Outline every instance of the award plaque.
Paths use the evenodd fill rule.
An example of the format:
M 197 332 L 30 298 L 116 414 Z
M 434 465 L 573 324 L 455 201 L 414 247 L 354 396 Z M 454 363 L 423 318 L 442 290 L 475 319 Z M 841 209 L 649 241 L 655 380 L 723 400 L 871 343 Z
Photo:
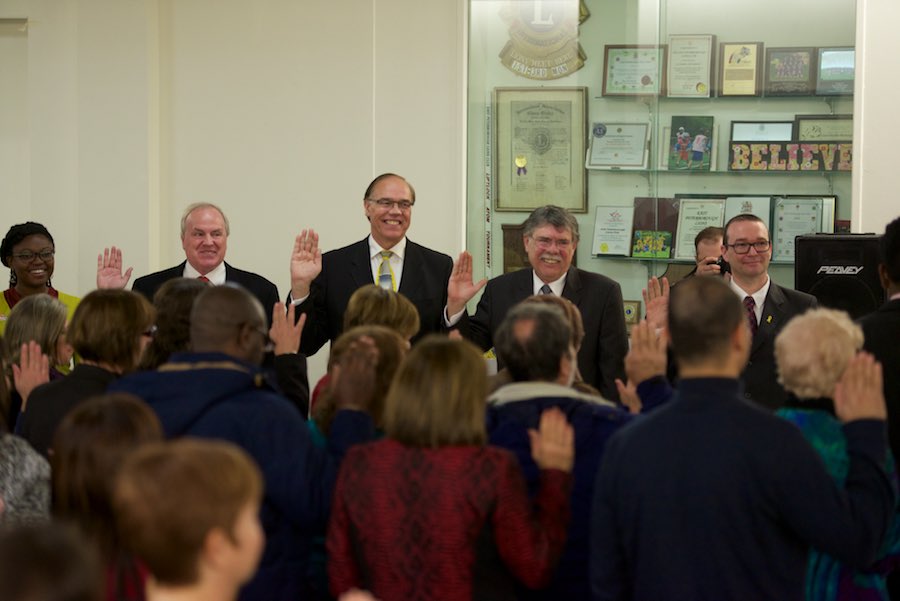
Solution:
M 606 123 L 594 122 L 591 127 L 590 146 L 586 163 L 586 168 L 593 169 L 646 169 L 648 165 L 648 152 L 650 133 L 650 123 Z
M 761 62 L 763 46 L 762 42 L 755 42 L 733 43 L 729 42 L 720 44 L 718 96 L 759 96 L 761 92 Z
M 708 34 L 698 35 L 669 35 L 666 84 L 668 97 L 692 98 L 709 98 L 711 93 L 713 77 L 713 62 L 715 43 L 715 36 Z
M 707 227 L 722 227 L 724 222 L 725 200 L 721 198 L 714 199 L 708 198 L 681 198 L 675 249 L 675 259 L 694 259 L 696 252 L 694 241 L 697 234 Z
M 765 80 L 765 96 L 786 96 L 813 95 L 815 91 L 816 61 L 817 57 L 815 48 L 767 48 L 766 53 Z
M 855 68 L 855 49 L 851 47 L 842 47 L 840 48 L 820 48 L 818 54 L 818 67 L 815 94 L 820 95 L 853 95 Z
M 602 88 L 602 96 L 658 96 L 665 88 L 665 70 L 666 50 L 664 46 L 642 45 L 606 45 L 604 56 L 604 74 Z
M 838 141 L 851 142 L 853 138 L 853 115 L 846 115 L 796 115 L 794 125 L 794 139 L 801 142 L 822 141 Z
M 574 212 L 586 212 L 586 173 L 584 168 L 586 111 L 586 87 L 548 87 L 544 88 L 496 88 L 494 92 L 495 145 L 494 173 L 496 210 L 501 211 L 530 211 L 546 204 L 555 204 Z

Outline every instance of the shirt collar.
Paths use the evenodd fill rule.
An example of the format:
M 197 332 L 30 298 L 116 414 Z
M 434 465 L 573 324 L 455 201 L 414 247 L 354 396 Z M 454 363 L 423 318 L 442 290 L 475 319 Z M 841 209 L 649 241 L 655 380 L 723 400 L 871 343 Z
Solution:
M 405 235 L 398 243 L 388 250 L 389 250 L 402 261 L 404 258 L 407 241 Z M 370 259 L 380 258 L 380 253 L 384 250 L 374 239 L 370 234 L 368 240 L 370 252 Z
M 201 274 L 188 262 L 185 263 L 185 267 L 183 273 L 183 277 L 191 279 L 196 279 L 203 275 L 208 279 L 211 284 L 216 285 L 223 285 L 226 280 L 226 267 L 224 261 L 206 274 Z
M 562 292 L 566 282 L 567 272 L 562 277 L 552 282 L 547 283 L 553 293 L 558 296 L 562 296 Z M 539 277 L 534 270 L 532 270 L 533 278 L 533 292 L 535 295 L 540 294 L 540 289 L 545 283 Z
M 900 299 L 900 293 L 898 293 L 893 295 L 892 295 L 889 300 L 891 300 L 891 301 Z
M 495 391 L 488 399 L 488 404 L 495 405 L 501 405 L 512 402 L 542 398 L 563 398 L 576 399 L 595 404 L 613 407 L 612 403 L 602 398 L 586 394 L 554 382 L 534 381 L 527 382 L 515 382 L 504 385 Z
M 767 274 L 766 284 L 753 294 L 744 291 L 732 278 L 729 284 L 732 289 L 739 296 L 741 300 L 748 296 L 752 297 L 758 310 L 757 311 L 758 315 L 761 311 L 763 306 L 771 284 L 771 280 Z

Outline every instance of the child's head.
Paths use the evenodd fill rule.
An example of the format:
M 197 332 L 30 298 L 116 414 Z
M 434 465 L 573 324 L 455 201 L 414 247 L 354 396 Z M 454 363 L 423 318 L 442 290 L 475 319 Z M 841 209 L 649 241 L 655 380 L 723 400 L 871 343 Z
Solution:
M 194 439 L 183 439 L 173 442 L 148 445 L 130 455 L 119 475 L 114 492 L 114 508 L 123 543 L 141 560 L 161 586 L 180 587 L 198 584 L 202 565 L 231 580 L 236 587 L 250 579 L 256 569 L 264 544 L 264 537 L 258 518 L 263 486 L 260 471 L 244 451 L 229 443 Z

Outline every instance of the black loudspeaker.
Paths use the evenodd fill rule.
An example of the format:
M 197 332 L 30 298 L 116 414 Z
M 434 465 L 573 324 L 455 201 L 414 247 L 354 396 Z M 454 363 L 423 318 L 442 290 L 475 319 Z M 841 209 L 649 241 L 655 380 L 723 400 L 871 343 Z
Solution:
M 878 309 L 884 301 L 884 293 L 878 274 L 880 236 L 875 234 L 818 234 L 797 237 L 795 247 L 795 289 L 814 295 L 822 306 L 844 310 L 856 319 Z

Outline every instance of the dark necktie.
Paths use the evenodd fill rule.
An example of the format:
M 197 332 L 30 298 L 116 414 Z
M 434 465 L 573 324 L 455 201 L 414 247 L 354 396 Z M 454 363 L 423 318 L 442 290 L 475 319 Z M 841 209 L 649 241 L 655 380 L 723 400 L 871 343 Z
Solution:
M 756 335 L 758 328 L 758 324 L 755 312 L 755 307 L 756 305 L 754 299 L 750 296 L 746 296 L 743 301 L 743 304 L 747 313 L 747 317 L 752 335 Z
M 542 295 L 553 294 L 553 293 L 549 285 L 545 284 L 540 288 L 539 293 Z

